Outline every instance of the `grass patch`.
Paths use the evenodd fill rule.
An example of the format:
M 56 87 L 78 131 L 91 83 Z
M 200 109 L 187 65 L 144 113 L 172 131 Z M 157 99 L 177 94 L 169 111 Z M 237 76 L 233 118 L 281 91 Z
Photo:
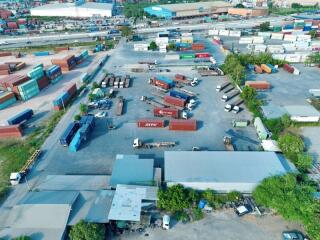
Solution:
M 54 129 L 57 124 L 60 120 L 64 113 L 64 111 L 55 112 L 52 116 L 40 126 L 29 136 L 24 140 L 15 140 L 1 141 L 0 144 L 0 182 L 0 199 L 3 199 L 7 194 L 10 185 L 9 180 L 10 173 L 19 171 L 30 157 L 35 150 L 40 148 L 41 146 Z

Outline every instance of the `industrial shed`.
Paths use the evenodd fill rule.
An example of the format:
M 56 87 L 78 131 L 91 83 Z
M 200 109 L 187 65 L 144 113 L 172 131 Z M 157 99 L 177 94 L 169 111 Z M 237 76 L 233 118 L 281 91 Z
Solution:
M 312 106 L 308 105 L 289 105 L 291 106 L 286 106 L 284 107 L 287 112 L 290 116 L 292 121 L 301 122 L 319 122 L 320 118 L 320 112 Z
M 251 193 L 254 189 L 264 178 L 276 175 L 280 175 L 295 171 L 294 166 L 285 159 L 282 155 L 278 155 L 272 152 L 263 152 L 243 151 L 239 152 L 223 151 L 202 151 L 198 152 L 188 151 L 166 151 L 164 157 L 164 161 L 165 181 L 169 187 L 176 184 L 181 184 L 184 186 L 199 190 L 211 189 L 223 193 L 229 192 L 235 190 L 244 193 Z
M 170 4 L 158 5 L 144 8 L 144 12 L 152 16 L 155 16 L 161 18 L 185 18 L 194 17 L 209 16 L 213 14 L 218 14 L 227 13 L 229 8 L 233 6 L 231 4 L 223 1 L 212 1 L 208 2 L 185 3 L 175 4 Z
M 114 5 L 110 3 L 101 3 L 91 2 L 79 3 L 73 2 L 75 3 L 58 3 L 48 4 L 37 7 L 30 9 L 30 14 L 33 16 L 57 16 L 64 17 L 83 18 L 87 18 L 95 16 L 106 17 L 112 17 L 113 13 L 113 9 Z

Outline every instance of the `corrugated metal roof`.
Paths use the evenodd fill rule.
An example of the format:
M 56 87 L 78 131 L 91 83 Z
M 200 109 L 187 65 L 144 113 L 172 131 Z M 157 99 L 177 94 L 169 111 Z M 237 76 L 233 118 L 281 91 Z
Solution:
M 222 151 L 202 151 L 198 152 L 182 151 L 177 152 L 173 151 L 167 151 L 164 156 L 165 166 L 165 182 L 208 182 L 231 183 L 258 183 L 263 179 L 272 175 L 283 174 L 294 170 L 294 167 L 285 159 L 272 152 L 268 152 Z
M 108 10 L 112 10 L 113 8 L 113 4 L 111 3 L 100 3 L 90 2 L 86 2 L 86 3 L 76 6 L 72 3 L 59 3 L 47 4 L 37 7 L 30 9 L 33 10 L 56 10 L 68 8 L 84 8 L 89 9 Z
M 168 10 L 174 12 L 180 11 L 195 10 L 202 9 L 200 8 L 206 9 L 220 7 L 229 7 L 233 6 L 229 3 L 222 1 L 211 1 L 207 2 L 203 2 L 187 3 L 169 4 L 165 4 L 157 6 Z
M 78 196 L 79 192 L 75 191 L 44 191 L 40 192 L 29 192 L 18 204 L 18 205 L 27 204 L 65 204 L 72 205 Z
M 154 178 L 154 159 L 142 159 L 138 157 L 140 156 L 134 155 L 117 155 L 112 172 L 112 175 L 110 181 L 110 186 L 114 187 L 118 184 L 146 185 L 152 185 Z
M 290 116 L 296 116 L 311 117 L 320 116 L 320 112 L 313 107 L 314 106 L 306 105 L 286 105 L 288 106 L 284 106 L 284 107 Z
M 270 104 L 269 104 L 261 107 L 263 114 L 267 119 L 273 119 L 278 118 L 282 116 L 287 113 L 285 109 L 283 107 Z

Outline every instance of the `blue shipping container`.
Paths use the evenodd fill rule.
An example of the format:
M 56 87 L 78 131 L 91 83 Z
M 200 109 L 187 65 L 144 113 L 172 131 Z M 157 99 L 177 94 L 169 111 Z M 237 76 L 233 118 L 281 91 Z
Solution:
M 64 92 L 58 96 L 54 101 L 53 99 L 53 105 L 56 106 L 63 106 L 63 104 L 66 104 L 70 98 L 70 96 L 68 92 Z
M 253 71 L 254 71 L 254 65 L 250 64 L 248 64 L 247 67 L 248 70 Z
M 175 86 L 174 85 L 174 81 L 168 78 L 161 76 L 157 76 L 157 79 L 166 83 L 171 87 Z
M 169 93 L 170 96 L 186 100 L 189 100 L 190 97 L 188 95 L 181 92 L 175 91 L 176 90 L 171 90 Z
M 85 124 L 80 128 L 80 132 L 81 140 L 82 140 L 86 141 L 88 138 L 90 134 L 90 133 L 92 130 L 90 125 L 86 123 L 87 124 Z
M 270 69 L 271 67 L 271 72 L 274 73 L 276 73 L 278 71 L 274 66 L 270 64 L 266 64 Z
M 20 123 L 31 118 L 33 115 L 34 114 L 32 109 L 27 109 L 23 111 L 14 116 L 7 120 L 8 124 L 11 125 L 19 124 Z
M 86 124 L 88 124 L 89 125 L 91 130 L 93 130 L 93 129 L 95 125 L 95 120 L 94 116 L 89 115 L 87 116 L 82 116 L 79 122 L 80 122 L 81 127 L 82 126 Z
M 35 57 L 36 56 L 47 56 L 51 54 L 47 51 L 43 51 L 41 52 L 35 52 L 33 53 Z
M 77 152 L 79 150 L 81 143 L 80 128 L 76 133 L 69 145 L 69 150 L 72 152 Z
M 60 138 L 60 143 L 65 147 L 69 145 L 73 138 L 76 133 L 80 127 L 80 124 L 77 122 L 73 122 L 71 123 L 70 123 Z

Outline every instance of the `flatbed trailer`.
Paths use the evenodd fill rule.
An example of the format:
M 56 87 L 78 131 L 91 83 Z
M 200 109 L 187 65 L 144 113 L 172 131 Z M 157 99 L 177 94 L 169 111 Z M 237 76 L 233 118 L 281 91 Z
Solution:
M 145 96 L 142 96 L 140 99 L 141 101 L 146 102 L 146 103 L 151 105 L 155 107 L 165 107 L 165 105 L 153 99 L 149 98 Z
M 136 138 L 135 140 L 134 138 L 133 147 L 136 148 L 144 148 L 148 149 L 155 148 L 166 148 L 173 147 L 177 144 L 174 142 L 155 142 L 147 143 L 143 143 L 140 139 Z
M 117 116 L 121 116 L 123 112 L 124 102 L 124 98 L 121 96 L 119 96 L 117 100 L 116 113 Z

